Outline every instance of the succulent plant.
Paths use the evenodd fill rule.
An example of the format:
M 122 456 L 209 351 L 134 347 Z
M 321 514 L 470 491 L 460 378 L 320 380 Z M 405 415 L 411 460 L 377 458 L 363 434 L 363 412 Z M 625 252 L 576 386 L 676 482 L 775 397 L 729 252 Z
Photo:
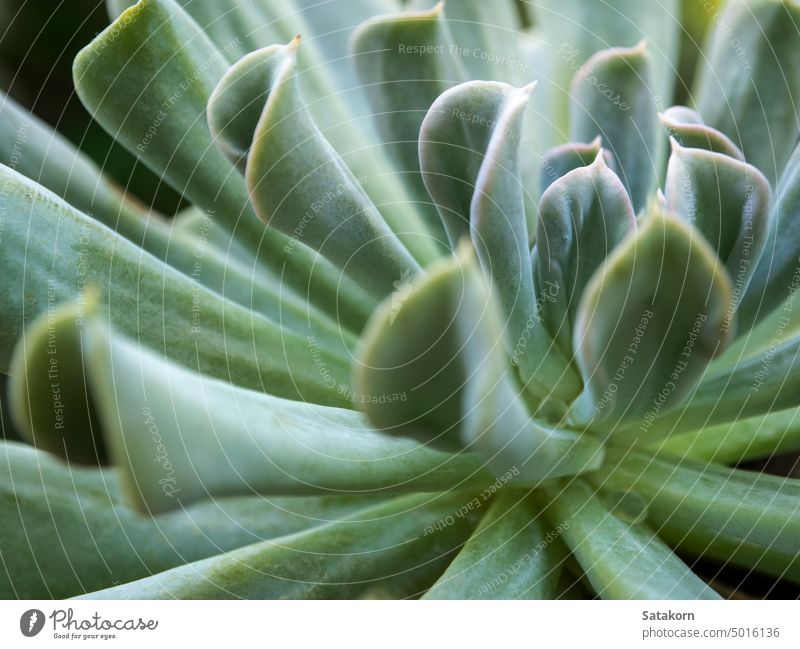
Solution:
M 713 598 L 729 594 L 693 570 L 697 559 L 754 570 L 778 580 L 800 583 L 800 481 L 734 466 L 800 448 L 800 348 L 794 302 L 800 281 L 800 149 L 797 145 L 800 92 L 800 6 L 790 0 L 733 0 L 722 10 L 703 4 L 713 33 L 694 80 L 675 76 L 682 30 L 680 2 L 557 0 L 429 3 L 365 0 L 318 3 L 305 0 L 108 0 L 113 21 L 74 61 L 75 92 L 96 121 L 192 205 L 172 218 L 160 215 L 105 177 L 95 162 L 7 97 L 0 98 L 1 371 L 8 375 L 3 404 L 25 441 L 4 441 L 0 466 L 0 596 L 27 598 L 351 598 Z M 677 91 L 691 106 L 670 106 Z

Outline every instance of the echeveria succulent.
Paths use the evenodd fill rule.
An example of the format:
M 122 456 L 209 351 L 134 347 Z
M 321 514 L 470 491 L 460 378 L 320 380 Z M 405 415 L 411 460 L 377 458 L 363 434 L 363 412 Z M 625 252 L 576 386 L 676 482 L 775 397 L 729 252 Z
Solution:
M 161 215 L 104 176 L 97 164 L 8 97 L 0 97 L 0 370 L 9 376 L 3 402 L 23 440 L 0 445 L 0 595 L 5 597 L 188 598 L 426 597 L 431 598 L 713 598 L 730 594 L 713 581 L 715 566 L 732 565 L 800 583 L 800 482 L 734 466 L 800 448 L 800 347 L 794 301 L 800 282 L 800 6 L 787 0 L 731 0 L 723 10 L 704 2 L 713 33 L 693 81 L 675 68 L 687 48 L 679 1 L 450 0 L 447 4 L 396 0 L 139 0 L 107 0 L 113 23 L 74 59 L 75 90 L 94 120 L 191 205 L 173 217 Z

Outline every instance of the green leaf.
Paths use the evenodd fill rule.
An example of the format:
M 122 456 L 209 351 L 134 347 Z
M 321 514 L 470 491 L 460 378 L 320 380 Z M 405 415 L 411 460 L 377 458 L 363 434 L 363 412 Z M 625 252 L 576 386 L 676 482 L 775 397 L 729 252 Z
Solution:
M 207 114 L 209 129 L 214 141 L 224 154 L 244 173 L 246 161 L 264 107 L 280 76 L 286 68 L 294 65 L 299 39 L 294 39 L 287 45 L 272 45 L 248 54 L 228 69 L 212 92 L 208 101 Z
M 762 171 L 774 186 L 795 144 L 799 132 L 797 107 L 800 100 L 800 77 L 793 73 L 800 65 L 800 7 L 794 2 L 782 0 L 737 0 L 728 4 L 719 16 L 696 81 L 695 100 L 700 114 L 705 122 L 729 136 L 740 148 L 749 162 Z
M 490 481 L 477 458 L 466 453 L 455 456 L 422 447 L 412 441 L 383 436 L 370 428 L 361 413 L 304 402 L 291 401 L 236 387 L 226 382 L 208 378 L 166 360 L 113 333 L 109 334 L 97 320 L 90 321 L 84 348 L 86 371 L 112 462 L 123 471 L 127 494 L 140 510 L 159 512 L 213 496 L 261 494 L 276 495 L 300 495 L 424 491 L 480 485 Z
M 683 147 L 688 148 L 700 149 L 726 155 L 740 161 L 744 162 L 744 156 L 737 146 L 724 134 L 719 131 L 704 124 L 699 114 L 689 108 L 682 106 L 674 106 L 659 114 L 659 119 L 667 131 L 668 135 Z
M 7 599 L 44 599 L 69 597 L 142 578 L 188 562 L 216 555 L 266 539 L 293 533 L 340 518 L 369 504 L 375 497 L 276 498 L 268 499 L 257 497 L 219 499 L 153 518 L 143 517 L 124 504 L 116 472 L 84 468 L 59 462 L 47 454 L 18 443 L 0 443 L 0 515 L 6 529 L 0 539 L 0 597 Z
M 252 264 L 256 256 L 275 283 L 285 283 L 303 296 L 334 313 L 341 302 L 358 313 L 368 313 L 372 306 L 369 299 L 350 284 L 338 282 L 339 273 L 333 266 L 297 241 L 264 228 L 258 221 L 251 205 L 244 180 L 213 144 L 206 121 L 206 106 L 210 93 L 227 69 L 227 60 L 191 18 L 172 0 L 143 0 L 128 10 L 78 54 L 72 67 L 76 92 L 92 116 L 122 145 L 191 202 L 205 210 L 218 226 L 240 240 L 250 253 L 247 263 Z
M 757 460 L 800 450 L 800 409 L 791 408 L 718 425 L 705 427 L 686 433 L 671 436 L 654 445 L 658 450 L 673 455 L 690 459 L 712 462 L 719 464 L 736 464 L 752 460 Z
M 428 599 L 454 599 L 458 600 L 477 599 L 556 599 L 562 570 L 564 550 L 558 538 L 561 528 L 551 530 L 542 516 L 539 504 L 531 497 L 520 491 L 505 491 L 494 500 L 477 528 L 444 573 L 423 598 Z M 476 498 L 475 505 L 480 508 L 482 502 Z
M 414 186 L 422 208 L 425 204 L 427 197 L 419 176 L 420 167 L 417 141 L 423 119 L 436 98 L 453 85 L 466 80 L 466 76 L 460 56 L 453 52 L 454 42 L 442 13 L 443 4 L 439 3 L 434 9 L 414 12 L 407 11 L 373 17 L 361 24 L 352 36 L 351 46 L 353 62 L 373 111 L 373 120 L 397 163 L 399 172 L 415 182 Z M 426 209 L 427 225 L 433 234 L 443 241 L 445 233 L 435 211 Z
M 227 69 L 226 58 L 197 25 L 173 0 L 144 0 L 127 10 L 108 28 L 78 54 L 72 66 L 76 92 L 92 115 L 112 136 L 192 202 L 218 217 L 226 228 L 232 232 L 240 219 L 246 232 L 257 233 L 255 220 L 244 216 L 252 215 L 243 181 L 211 143 L 205 117 L 207 97 Z
M 544 155 L 541 162 L 540 189 L 542 193 L 553 183 L 571 171 L 592 164 L 602 151 L 604 161 L 609 170 L 614 171 L 614 163 L 613 158 L 608 150 L 602 148 L 601 138 L 597 136 L 591 143 L 568 143 L 551 148 Z
M 10 377 L 4 373 L 0 373 L 0 440 L 11 441 L 21 441 L 23 436 L 12 421 L 9 410 L 8 385 L 10 381 Z
M 276 278 L 259 277 L 254 282 L 255 273 L 237 259 L 234 251 L 229 251 L 230 236 L 216 226 L 213 217 L 198 209 L 195 236 L 190 238 L 155 213 L 145 211 L 124 196 L 122 192 L 100 173 L 96 165 L 45 124 L 0 94 L 0 155 L 13 168 L 47 188 L 87 215 L 91 215 L 143 249 L 214 291 L 293 330 L 322 337 L 332 346 L 341 346 L 343 336 L 339 328 L 326 315 L 286 287 L 280 287 Z M 339 309 L 343 324 L 358 331 L 364 322 L 350 309 Z M 220 245 L 209 245 L 209 238 L 219 241 Z M 354 338 L 345 333 L 344 337 L 351 345 Z
M 561 429 L 551 428 L 533 421 L 524 405 L 522 388 L 517 387 L 513 372 L 501 347 L 502 337 L 492 297 L 485 286 L 470 249 L 464 246 L 457 257 L 430 267 L 430 273 L 384 303 L 364 334 L 354 381 L 357 394 L 365 395 L 359 405 L 376 427 L 386 432 L 410 437 L 451 450 L 465 449 L 479 452 L 494 475 L 522 483 L 537 482 L 552 477 L 589 470 L 602 460 L 602 449 L 594 439 Z
M 40 314 L 43 318 L 60 303 L 78 299 L 79 320 L 86 314 L 84 290 L 93 288 L 116 328 L 168 357 L 202 373 L 289 398 L 303 398 L 326 404 L 348 405 L 350 401 L 330 388 L 331 379 L 339 386 L 349 385 L 349 359 L 340 351 L 323 348 L 316 357 L 310 352 L 308 338 L 284 329 L 272 321 L 223 298 L 162 263 L 96 221 L 76 211 L 47 190 L 0 165 L 0 190 L 8 216 L 0 248 L 0 273 L 4 278 L 4 300 L 0 333 L 0 370 L 8 371 L 13 350 L 27 325 Z M 323 376 L 320 365 L 328 371 L 329 377 Z
M 461 238 L 470 235 L 471 206 L 476 195 L 476 184 L 485 163 L 487 167 L 496 166 L 496 154 L 492 149 L 503 151 L 512 156 L 513 164 L 512 175 L 516 173 L 520 128 L 520 115 L 524 108 L 531 88 L 519 89 L 497 82 L 472 81 L 458 85 L 441 94 L 431 106 L 422 123 L 419 135 L 419 152 L 420 166 L 426 187 L 437 208 L 451 243 L 455 247 Z M 515 221 L 521 208 L 522 189 L 518 181 L 513 189 Z M 503 127 L 511 129 L 507 135 Z
M 298 8 L 313 37 L 313 43 L 325 61 L 324 70 L 327 76 L 333 79 L 351 106 L 357 101 L 367 111 L 367 102 L 360 84 L 352 57 L 351 45 L 353 33 L 359 24 L 374 16 L 400 11 L 402 3 L 398 0 L 350 0 L 346 2 L 321 2 L 317 0 L 294 0 L 292 4 Z M 272 0 L 284 6 L 284 0 Z M 307 34 L 302 29 L 295 33 Z
M 369 0 L 352 0 L 344 5 L 339 2 L 320 2 L 316 0 L 260 0 L 248 2 L 237 0 L 177 0 L 185 12 L 191 16 L 219 49 L 223 51 L 230 63 L 234 63 L 249 53 L 279 43 L 287 43 L 300 34 L 306 42 L 300 55 L 301 83 L 304 95 L 312 104 L 312 112 L 325 131 L 330 127 L 343 135 L 347 133 L 359 139 L 359 129 L 349 119 L 366 115 L 366 102 L 359 92 L 345 42 L 350 32 L 368 15 L 362 15 L 366 8 L 357 6 L 365 1 L 374 5 L 371 15 L 394 3 L 389 1 Z M 335 52 L 330 52 L 326 46 L 336 42 Z M 343 22 L 340 32 L 333 24 Z
M 743 327 L 749 328 L 778 310 L 782 319 L 786 311 L 785 304 L 789 305 L 788 311 L 793 311 L 793 304 L 800 285 L 800 144 L 798 144 L 785 167 L 778 184 L 770 216 L 770 230 L 764 252 L 753 276 L 751 283 L 739 309 L 739 317 Z
M 650 78 L 650 61 L 644 42 L 633 48 L 618 48 L 601 51 L 591 57 L 577 72 L 572 82 L 571 127 L 572 140 L 581 142 L 590 141 L 600 135 L 604 147 L 609 149 L 613 155 L 621 179 L 631 197 L 634 209 L 637 213 L 644 207 L 647 197 L 655 185 L 658 161 L 658 135 L 656 123 L 656 110 Z
M 467 539 L 475 524 L 470 517 L 457 516 L 457 512 L 472 495 L 456 494 L 445 495 L 415 494 L 362 510 L 342 520 L 270 541 L 256 544 L 201 561 L 194 562 L 138 581 L 88 595 L 92 599 L 313 599 L 354 598 L 374 585 L 405 578 L 415 571 L 427 571 L 427 564 L 445 559 Z M 426 534 L 426 528 L 443 529 Z
M 755 167 L 727 155 L 695 148 L 685 148 L 673 139 L 666 179 L 665 194 L 667 206 L 696 227 L 705 237 L 724 264 L 733 281 L 733 296 L 737 304 L 743 297 L 764 249 L 768 237 L 771 193 L 768 181 Z
M 276 54 L 273 48 L 256 52 L 240 62 L 238 66 L 268 66 L 270 70 L 268 77 L 272 82 L 253 137 L 253 144 L 247 157 L 246 178 L 256 212 L 268 226 L 296 238 L 328 258 L 378 301 L 391 292 L 393 284 L 406 274 L 419 271 L 419 264 L 390 229 L 358 181 L 318 129 L 300 98 L 295 75 L 293 45 Z M 238 77 L 237 66 L 223 80 L 217 101 L 240 78 L 247 88 L 254 78 Z
M 97 166 L 66 139 L 4 94 L 0 92 L 0 160 L 9 167 L 39 183 L 78 209 L 97 218 L 126 237 L 138 243 L 145 239 L 148 228 L 159 230 L 164 225 L 155 214 L 142 209 L 132 201 L 126 199 L 123 191 L 102 175 Z
M 82 329 L 76 323 L 84 317 L 73 301 L 58 305 L 49 305 L 44 314 L 30 324 L 15 350 L 10 365 L 11 378 L 8 391 L 10 412 L 16 427 L 28 440 L 39 448 L 79 464 L 106 464 L 107 452 L 102 439 L 93 432 L 99 430 L 97 418 L 88 396 L 82 351 Z M 85 307 L 90 312 L 96 309 L 96 294 L 88 294 Z
M 344 5 L 339 2 L 264 0 L 243 3 L 235 0 L 180 0 L 186 11 L 192 16 L 236 68 L 241 66 L 236 62 L 249 53 L 303 36 L 304 43 L 297 53 L 297 80 L 308 109 L 316 124 L 353 173 L 362 180 L 366 192 L 378 205 L 392 228 L 398 232 L 421 262 L 428 263 L 441 255 L 442 251 L 419 214 L 419 196 L 408 189 L 380 147 L 375 147 L 366 100 L 357 80 L 346 44 L 352 30 L 367 17 L 393 6 L 393 2 L 373 0 L 352 0 Z M 252 95 L 266 92 L 269 87 L 261 83 Z M 330 14 L 336 15 L 331 21 L 324 18 Z M 338 30 L 333 25 L 343 22 L 343 26 Z
M 598 152 L 594 162 L 587 166 L 580 166 L 553 182 L 542 195 L 539 206 L 539 223 L 533 255 L 536 284 L 536 295 L 540 296 L 539 311 L 552 337 L 558 343 L 566 357 L 572 358 L 572 331 L 579 301 L 589 280 L 615 247 L 636 228 L 635 215 L 626 191 L 616 174 L 607 167 L 602 153 Z
M 561 537 L 577 559 L 596 593 L 605 599 L 719 599 L 718 595 L 700 579 L 661 541 L 644 525 L 626 523 L 608 510 L 603 501 L 585 482 L 577 480 L 546 489 L 549 505 L 547 512 L 551 523 L 562 527 Z
M 633 490 L 647 500 L 649 523 L 666 541 L 693 554 L 764 571 L 772 575 L 800 581 L 800 552 L 797 542 L 800 531 L 800 481 L 721 467 L 698 462 L 675 462 L 666 457 L 656 457 L 640 452 L 624 452 L 611 455 L 603 469 L 591 478 L 598 484 Z
M 599 430 L 614 432 L 620 422 L 631 419 L 646 428 L 658 413 L 681 403 L 696 387 L 710 361 L 724 349 L 731 336 L 729 317 L 732 301 L 731 285 L 716 256 L 700 234 L 683 221 L 651 204 L 636 233 L 619 245 L 587 285 L 579 305 L 573 336 L 573 344 L 586 388 L 570 412 L 574 420 Z
M 783 341 L 800 334 L 800 312 L 794 308 L 795 297 L 791 294 L 785 301 L 767 315 L 760 318 L 758 323 L 747 331 L 743 331 L 737 340 L 717 359 L 713 363 L 711 369 L 716 372 L 724 367 L 735 369 L 742 361 L 762 354 L 770 348 L 775 348 Z M 741 322 L 742 309 L 748 298 L 747 294 L 738 311 L 737 319 Z M 766 250 L 762 255 L 762 261 L 767 255 Z
M 519 172 L 519 151 L 522 116 L 531 88 L 515 89 L 506 84 L 491 82 L 468 82 L 443 93 L 429 110 L 420 133 L 420 157 L 424 180 L 441 216 L 453 246 L 463 236 L 470 235 L 477 252 L 484 273 L 493 280 L 505 318 L 505 343 L 524 382 L 530 383 L 533 392 L 542 395 L 552 391 L 558 399 L 569 400 L 580 390 L 575 372 L 540 323 L 529 251 L 523 187 Z
M 619 437 L 634 440 L 642 438 L 650 440 L 765 414 L 795 407 L 800 404 L 800 335 L 783 341 L 779 335 L 771 346 L 756 356 L 743 360 L 734 368 L 724 367 L 708 372 L 686 403 L 669 412 L 665 411 L 644 426 L 629 427 L 619 432 Z
M 675 77 L 675 63 L 678 54 L 679 36 L 682 32 L 680 0 L 662 0 L 657 3 L 649 3 L 638 0 L 604 0 L 600 2 L 587 2 L 583 0 L 526 0 L 526 4 L 535 6 L 534 19 L 538 35 L 545 44 L 533 65 L 539 66 L 544 59 L 552 69 L 543 82 L 543 91 L 552 93 L 553 103 L 542 112 L 558 122 L 558 131 L 563 141 L 570 130 L 568 120 L 570 99 L 568 90 L 573 76 L 595 53 L 613 46 L 632 48 L 643 40 L 647 41 L 652 72 L 652 83 L 648 83 L 647 91 L 653 98 L 653 102 L 659 111 L 671 104 Z M 578 141 L 590 141 L 594 135 Z M 652 169 L 653 163 L 648 160 L 648 167 Z
M 513 84 L 522 84 L 530 82 L 530 70 L 521 59 L 519 43 L 520 23 L 518 9 L 514 0 L 496 0 L 491 3 L 470 1 L 464 2 L 445 2 L 442 17 L 453 37 L 448 44 L 448 53 L 459 57 L 472 79 L 492 79 Z M 429 8 L 435 4 L 433 0 L 411 0 L 409 7 L 417 10 Z

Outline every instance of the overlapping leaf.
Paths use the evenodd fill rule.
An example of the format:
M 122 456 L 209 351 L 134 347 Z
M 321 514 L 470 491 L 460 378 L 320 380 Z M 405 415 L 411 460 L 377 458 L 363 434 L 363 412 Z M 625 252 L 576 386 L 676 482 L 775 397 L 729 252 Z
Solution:
M 572 100 L 570 113 L 571 121 L 570 133 L 574 141 L 589 142 L 599 135 L 604 145 L 613 154 L 620 177 L 628 191 L 637 214 L 644 206 L 647 198 L 654 185 L 660 162 L 656 122 L 656 109 L 650 76 L 650 58 L 643 42 L 635 47 L 627 49 L 619 48 L 600 51 L 589 59 L 576 73 L 571 89 Z
M 355 381 L 357 393 L 364 394 L 361 407 L 378 429 L 413 437 L 445 448 L 478 451 L 491 471 L 506 482 L 536 483 L 544 479 L 590 470 L 602 460 L 601 448 L 594 439 L 533 421 L 526 408 L 514 375 L 501 346 L 502 337 L 492 296 L 487 291 L 473 257 L 465 246 L 460 252 L 460 257 L 431 268 L 429 277 L 412 285 L 397 303 L 389 299 L 364 335 Z
M 548 512 L 551 523 L 562 527 L 561 537 L 577 559 L 596 593 L 605 599 L 719 599 L 718 595 L 698 577 L 645 525 L 627 523 L 608 509 L 599 495 L 583 480 L 546 489 L 550 501 Z
M 443 93 L 429 110 L 420 133 L 420 157 L 423 177 L 453 243 L 466 236 L 471 238 L 484 272 L 492 280 L 505 316 L 506 329 L 505 340 L 514 364 L 518 365 L 524 382 L 538 395 L 552 393 L 564 400 L 573 397 L 578 389 L 577 378 L 566 359 L 541 324 L 528 246 L 529 239 L 523 188 L 519 172 L 522 116 L 531 88 L 515 89 L 505 84 L 484 82 L 468 82 Z M 543 374 L 556 378 L 545 385 L 540 378 Z
M 540 313 L 553 338 L 561 347 L 566 357 L 572 357 L 572 330 L 580 299 L 590 279 L 614 248 L 628 235 L 634 232 L 636 225 L 633 209 L 624 187 L 617 176 L 606 166 L 603 153 L 599 152 L 593 163 L 570 171 L 550 185 L 541 198 L 536 248 L 533 253 L 537 295 L 541 298 L 538 303 Z
M 579 307 L 573 336 L 577 359 L 585 384 L 584 392 L 571 410 L 573 419 L 612 432 L 622 420 L 633 419 L 641 436 L 645 438 L 654 418 L 661 412 L 681 403 L 696 387 L 710 361 L 724 349 L 732 334 L 729 321 L 732 302 L 731 285 L 718 260 L 701 235 L 677 217 L 652 204 L 637 232 L 618 247 L 596 273 L 586 288 Z
M 4 567 L 0 574 L 0 598 L 41 599 L 70 597 L 143 578 L 181 564 L 219 554 L 269 538 L 279 537 L 338 519 L 373 503 L 375 496 L 307 498 L 270 498 L 252 497 L 219 499 L 153 518 L 142 517 L 125 503 L 119 487 L 119 477 L 115 471 L 83 468 L 61 463 L 50 455 L 21 444 L 3 442 L 0 447 L 0 513 L 5 529 L 0 538 L 0 558 Z
M 694 554 L 712 557 L 720 561 L 756 568 L 777 576 L 800 580 L 800 557 L 796 541 L 800 528 L 800 484 L 795 480 L 690 462 L 673 463 L 667 458 L 661 458 L 642 453 L 612 454 L 605 469 L 595 475 L 596 484 L 612 485 L 637 492 L 648 502 L 648 519 L 655 530 L 669 542 Z

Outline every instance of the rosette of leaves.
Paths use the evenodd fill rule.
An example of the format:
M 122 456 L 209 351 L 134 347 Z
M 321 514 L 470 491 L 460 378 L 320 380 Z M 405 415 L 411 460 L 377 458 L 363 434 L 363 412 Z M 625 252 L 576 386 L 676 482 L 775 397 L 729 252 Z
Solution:
M 800 375 L 794 299 L 800 282 L 800 150 L 797 145 L 800 80 L 800 7 L 785 0 L 730 1 L 712 33 L 687 106 L 670 107 L 681 26 L 679 2 L 453 1 L 444 6 L 379 0 L 315 3 L 304 0 L 143 0 L 107 2 L 114 22 L 74 59 L 75 91 L 96 121 L 192 205 L 170 220 L 135 201 L 71 144 L 6 97 L 0 104 L 0 262 L 2 266 L 0 369 L 8 376 L 3 405 L 24 441 L 4 441 L 0 466 L 0 592 L 4 597 L 193 598 L 425 597 L 430 598 L 719 598 L 694 566 L 731 564 L 790 582 L 800 580 L 800 483 L 732 466 L 800 448 Z

